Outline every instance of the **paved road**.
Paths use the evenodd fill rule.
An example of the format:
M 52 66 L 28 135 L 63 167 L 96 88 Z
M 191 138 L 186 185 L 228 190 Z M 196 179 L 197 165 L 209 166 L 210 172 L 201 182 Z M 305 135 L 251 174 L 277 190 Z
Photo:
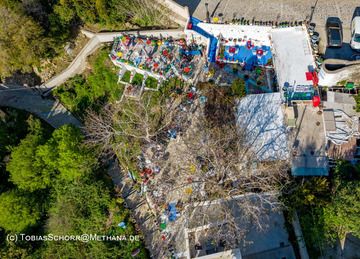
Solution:
M 90 38 L 89 42 L 87 43 L 77 56 L 68 67 L 59 74 L 55 76 L 41 86 L 44 92 L 51 90 L 58 86 L 62 84 L 68 79 L 82 72 L 86 66 L 86 58 L 90 55 L 104 43 L 108 43 L 113 41 L 115 36 L 119 36 L 122 32 L 111 32 L 99 33 L 95 34 L 85 31 L 83 33 Z M 167 37 L 171 36 L 175 38 L 178 38 L 184 35 L 183 30 L 162 30 L 140 31 L 136 31 L 126 32 L 131 34 L 142 35 L 160 37 Z
M 174 1 L 182 5 L 188 5 L 191 14 L 200 19 L 206 19 L 206 12 L 205 3 L 208 3 L 209 11 L 210 15 L 221 17 L 226 21 L 231 21 L 234 17 L 239 18 L 243 17 L 249 20 L 255 19 L 264 21 L 268 20 L 277 21 L 291 21 L 308 19 L 311 15 L 311 7 L 316 5 L 313 17 L 313 21 L 319 24 L 324 24 L 327 17 L 330 16 L 338 16 L 344 23 L 344 27 L 349 25 L 354 11 L 357 6 L 360 6 L 359 0 L 296 0 L 271 0 L 273 1 L 265 0 L 248 1 L 240 0 L 195 0 L 191 1 L 183 0 L 176 0 Z
M 36 89 L 26 88 L 19 86 L 8 86 L 0 85 L 0 106 L 12 107 L 15 108 L 28 111 L 29 112 L 36 115 L 48 123 L 55 128 L 57 128 L 65 124 L 72 124 L 78 126 L 82 125 L 64 106 L 57 101 L 49 98 L 43 99 L 40 94 Z

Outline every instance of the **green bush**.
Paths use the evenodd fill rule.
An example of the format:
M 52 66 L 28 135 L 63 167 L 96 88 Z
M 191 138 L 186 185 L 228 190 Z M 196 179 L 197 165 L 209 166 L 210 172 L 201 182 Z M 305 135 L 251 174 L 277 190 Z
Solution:
M 246 92 L 245 81 L 242 79 L 238 79 L 240 78 L 233 80 L 231 87 L 232 95 L 236 96 L 237 97 L 241 97 L 239 98 L 246 96 Z
M 124 86 L 117 83 L 118 79 L 118 76 L 116 72 L 116 68 L 113 66 L 108 57 L 108 49 L 103 49 L 91 60 L 92 69 L 91 73 L 86 77 L 81 75 L 78 75 L 70 79 L 61 86 L 54 90 L 54 95 L 58 97 L 63 104 L 72 112 L 76 113 L 81 119 L 84 115 L 86 109 L 91 108 L 96 110 L 105 102 L 119 100 L 123 92 Z
M 158 80 L 154 78 L 149 76 L 149 78 L 148 76 L 145 82 L 145 86 L 148 88 L 156 89 L 158 85 Z
M 142 74 L 136 73 L 133 78 L 131 84 L 141 86 L 143 81 L 144 76 Z
M 128 83 L 130 82 L 131 72 L 132 71 L 127 70 L 124 74 L 121 80 Z

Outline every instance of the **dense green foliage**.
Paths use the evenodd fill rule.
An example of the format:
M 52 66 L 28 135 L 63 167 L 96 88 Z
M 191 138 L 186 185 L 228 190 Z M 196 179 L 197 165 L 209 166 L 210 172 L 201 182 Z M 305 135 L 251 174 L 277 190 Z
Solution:
M 2 116 L 0 120 L 0 192 L 7 188 L 9 184 L 7 180 L 8 179 L 8 175 L 5 169 L 6 167 L 5 161 L 7 157 L 10 153 L 11 147 L 15 146 L 19 143 L 22 138 L 26 136 L 28 129 L 26 121 L 31 117 L 26 113 L 21 111 L 7 108 L 2 108 L 1 112 Z
M 7 166 L 10 175 L 10 179 L 20 189 L 28 191 L 34 191 L 48 188 L 56 178 L 63 179 L 69 181 L 73 181 L 87 173 L 91 170 L 94 160 L 88 152 L 81 148 L 81 143 L 82 139 L 79 130 L 69 126 L 65 126 L 55 131 L 50 139 L 46 141 L 46 137 L 42 131 L 41 124 L 38 122 L 36 126 L 32 128 L 29 134 L 21 141 L 20 145 L 13 149 L 11 155 L 11 159 Z
M 155 8 L 154 9 L 156 2 L 151 0 L 128 0 L 116 1 L 112 0 L 108 1 L 98 0 L 67 0 L 63 1 L 59 1 L 54 8 L 55 13 L 58 14 L 63 23 L 69 23 L 73 21 L 80 20 L 86 24 L 97 24 L 107 28 L 118 29 L 123 28 L 123 24 L 126 22 L 142 27 L 146 26 L 161 25 L 163 17 L 160 10 Z
M 136 249 L 140 248 L 139 258 L 146 258 L 147 255 L 141 241 L 91 241 L 87 242 L 75 241 L 70 242 L 62 241 L 8 243 L 4 241 L 5 235 L 10 232 L 37 235 L 51 234 L 56 235 L 73 235 L 92 234 L 112 236 L 117 235 L 136 235 L 128 210 L 123 207 L 122 200 L 115 199 L 111 181 L 104 178 L 104 172 L 97 166 L 95 153 L 83 144 L 83 137 L 79 129 L 72 126 L 66 125 L 51 132 L 37 120 L 30 118 L 28 122 L 27 133 L 17 146 L 11 148 L 10 161 L 6 162 L 10 175 L 10 179 L 15 185 L 7 185 L 6 189 L 0 191 L 0 258 L 7 258 L 130 258 L 132 252 Z M 7 130 L 6 125 L 0 124 L 1 144 L 11 142 L 6 138 Z M 116 226 L 123 221 L 127 224 L 125 229 Z
M 33 197 L 22 194 L 15 190 L 5 192 L 0 195 L 0 227 L 2 227 L 9 231 L 15 232 L 19 233 L 36 224 L 40 217 L 41 211 L 39 205 Z
M 53 193 L 54 204 L 50 210 L 50 215 L 47 226 L 47 232 L 56 235 L 76 235 L 80 233 L 84 233 L 113 236 L 127 234 L 128 236 L 135 233 L 133 226 L 128 223 L 126 229 L 118 228 L 117 224 L 122 221 L 128 222 L 127 211 L 121 211 L 118 204 L 111 198 L 108 187 L 99 182 L 91 183 L 82 181 L 80 184 L 72 184 L 68 185 L 58 184 Z M 86 258 L 96 256 L 96 258 L 128 258 L 133 250 L 141 245 L 140 242 L 120 241 L 111 241 L 105 242 L 91 241 L 87 243 L 79 242 L 48 242 L 42 256 L 49 258 L 57 258 L 59 257 L 68 258 L 70 254 L 72 258 Z M 145 256 L 145 251 L 143 250 L 141 256 Z
M 149 76 L 149 78 L 148 76 L 145 82 L 145 86 L 148 88 L 156 89 L 158 85 L 158 80 L 154 78 Z
M 339 161 L 331 179 L 325 178 L 312 178 L 291 187 L 293 191 L 290 196 L 286 196 L 286 201 L 289 207 L 297 210 L 305 239 L 310 255 L 315 258 L 319 256 L 321 251 L 327 244 L 331 244 L 344 238 L 347 233 L 351 233 L 355 236 L 360 237 L 360 230 L 358 222 L 360 222 L 360 167 L 354 166 L 347 162 Z
M 143 81 L 143 75 L 138 73 L 136 73 L 133 78 L 131 83 L 134 85 L 136 85 L 141 86 Z
M 0 24 L 0 75 L 5 76 L 9 76 L 16 71 L 20 70 L 23 72 L 32 72 L 32 65 L 37 65 L 39 62 L 38 56 L 45 51 L 46 41 L 38 41 L 42 36 L 43 32 L 42 28 L 33 20 L 16 12 L 15 11 L 0 4 L 0 17 L 1 15 Z
M 102 104 L 108 101 L 112 101 L 119 100 L 123 91 L 123 87 L 121 84 L 117 84 L 118 77 L 115 68 L 108 57 L 108 49 L 105 48 L 98 53 L 92 61 L 92 72 L 86 77 L 80 75 L 76 76 L 69 80 L 63 85 L 55 89 L 54 93 L 69 110 L 77 114 L 81 117 L 83 117 L 85 110 L 89 108 L 96 109 Z

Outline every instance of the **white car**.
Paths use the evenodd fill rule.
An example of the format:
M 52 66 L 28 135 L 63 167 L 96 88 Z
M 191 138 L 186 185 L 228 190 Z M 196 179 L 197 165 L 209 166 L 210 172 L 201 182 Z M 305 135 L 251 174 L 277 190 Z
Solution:
M 360 16 L 355 16 L 352 21 L 351 26 L 351 40 L 350 44 L 351 48 L 357 51 L 360 51 Z

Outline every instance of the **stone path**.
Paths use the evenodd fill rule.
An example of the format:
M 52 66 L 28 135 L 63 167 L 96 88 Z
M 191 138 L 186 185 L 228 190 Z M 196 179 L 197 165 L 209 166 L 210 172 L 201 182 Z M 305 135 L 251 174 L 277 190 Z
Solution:
M 9 107 L 25 110 L 37 116 L 45 121 L 55 128 L 60 127 L 65 124 L 72 124 L 79 127 L 81 125 L 80 121 L 76 118 L 57 100 L 52 99 L 48 98 L 42 98 L 40 93 L 37 89 L 31 88 L 26 88 L 19 86 L 11 86 L 0 85 L 0 106 L 4 106 Z

